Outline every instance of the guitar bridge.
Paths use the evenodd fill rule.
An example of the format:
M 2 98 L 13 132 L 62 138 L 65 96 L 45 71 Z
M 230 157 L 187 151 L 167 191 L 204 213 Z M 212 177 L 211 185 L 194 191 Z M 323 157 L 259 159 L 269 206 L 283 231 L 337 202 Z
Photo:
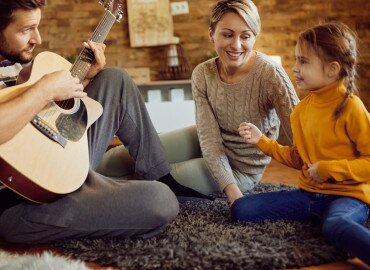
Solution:
M 64 138 L 64 137 L 60 135 L 60 133 L 56 131 L 43 120 L 38 116 L 37 115 L 31 120 L 31 124 L 34 126 L 42 133 L 50 139 L 56 142 L 62 146 L 64 149 L 68 141 Z

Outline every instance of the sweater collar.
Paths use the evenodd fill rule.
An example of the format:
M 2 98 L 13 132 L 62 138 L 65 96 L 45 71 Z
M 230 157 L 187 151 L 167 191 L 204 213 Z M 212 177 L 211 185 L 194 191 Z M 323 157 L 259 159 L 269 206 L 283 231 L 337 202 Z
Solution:
M 324 87 L 310 92 L 310 94 L 314 102 L 320 103 L 324 103 L 328 102 L 333 101 L 339 98 L 343 98 L 346 93 L 346 88 L 344 84 L 344 80 L 343 79 L 334 82 Z

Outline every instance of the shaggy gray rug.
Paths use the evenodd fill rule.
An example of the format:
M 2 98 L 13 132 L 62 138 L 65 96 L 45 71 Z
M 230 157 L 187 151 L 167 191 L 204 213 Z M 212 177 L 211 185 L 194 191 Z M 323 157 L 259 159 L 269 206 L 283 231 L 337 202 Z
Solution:
M 169 226 L 164 233 L 156 237 L 146 240 L 97 239 L 67 240 L 56 245 L 64 253 L 85 261 L 95 262 L 101 265 L 113 266 L 124 269 L 213 269 L 279 269 L 294 268 L 346 260 L 348 255 L 325 242 L 318 224 L 294 222 L 266 222 L 258 224 L 244 223 L 231 223 L 229 211 L 224 198 L 219 198 L 214 201 L 194 201 L 182 203 L 180 207 L 180 214 Z M 254 188 L 253 193 L 291 189 L 293 188 L 282 184 L 276 185 L 263 183 Z

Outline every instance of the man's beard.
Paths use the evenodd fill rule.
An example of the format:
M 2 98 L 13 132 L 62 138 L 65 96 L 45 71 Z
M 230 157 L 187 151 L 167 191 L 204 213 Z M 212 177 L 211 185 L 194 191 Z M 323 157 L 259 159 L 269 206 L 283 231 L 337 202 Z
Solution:
M 27 63 L 31 61 L 33 57 L 32 58 L 32 53 L 18 52 L 12 51 L 11 47 L 8 43 L 4 37 L 2 33 L 0 33 L 0 55 L 4 58 L 14 63 L 18 63 L 23 64 Z

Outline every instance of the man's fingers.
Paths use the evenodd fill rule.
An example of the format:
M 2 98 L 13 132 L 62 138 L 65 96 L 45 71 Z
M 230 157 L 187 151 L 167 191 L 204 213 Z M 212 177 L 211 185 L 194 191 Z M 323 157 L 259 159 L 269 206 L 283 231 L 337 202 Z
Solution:
M 76 76 L 75 75 L 74 79 L 73 79 L 76 84 L 79 84 L 80 83 L 80 79 Z
M 84 42 L 84 46 L 89 48 L 94 51 L 99 51 L 104 52 L 106 47 L 107 46 L 103 43 L 97 43 L 90 40 L 88 42 Z

